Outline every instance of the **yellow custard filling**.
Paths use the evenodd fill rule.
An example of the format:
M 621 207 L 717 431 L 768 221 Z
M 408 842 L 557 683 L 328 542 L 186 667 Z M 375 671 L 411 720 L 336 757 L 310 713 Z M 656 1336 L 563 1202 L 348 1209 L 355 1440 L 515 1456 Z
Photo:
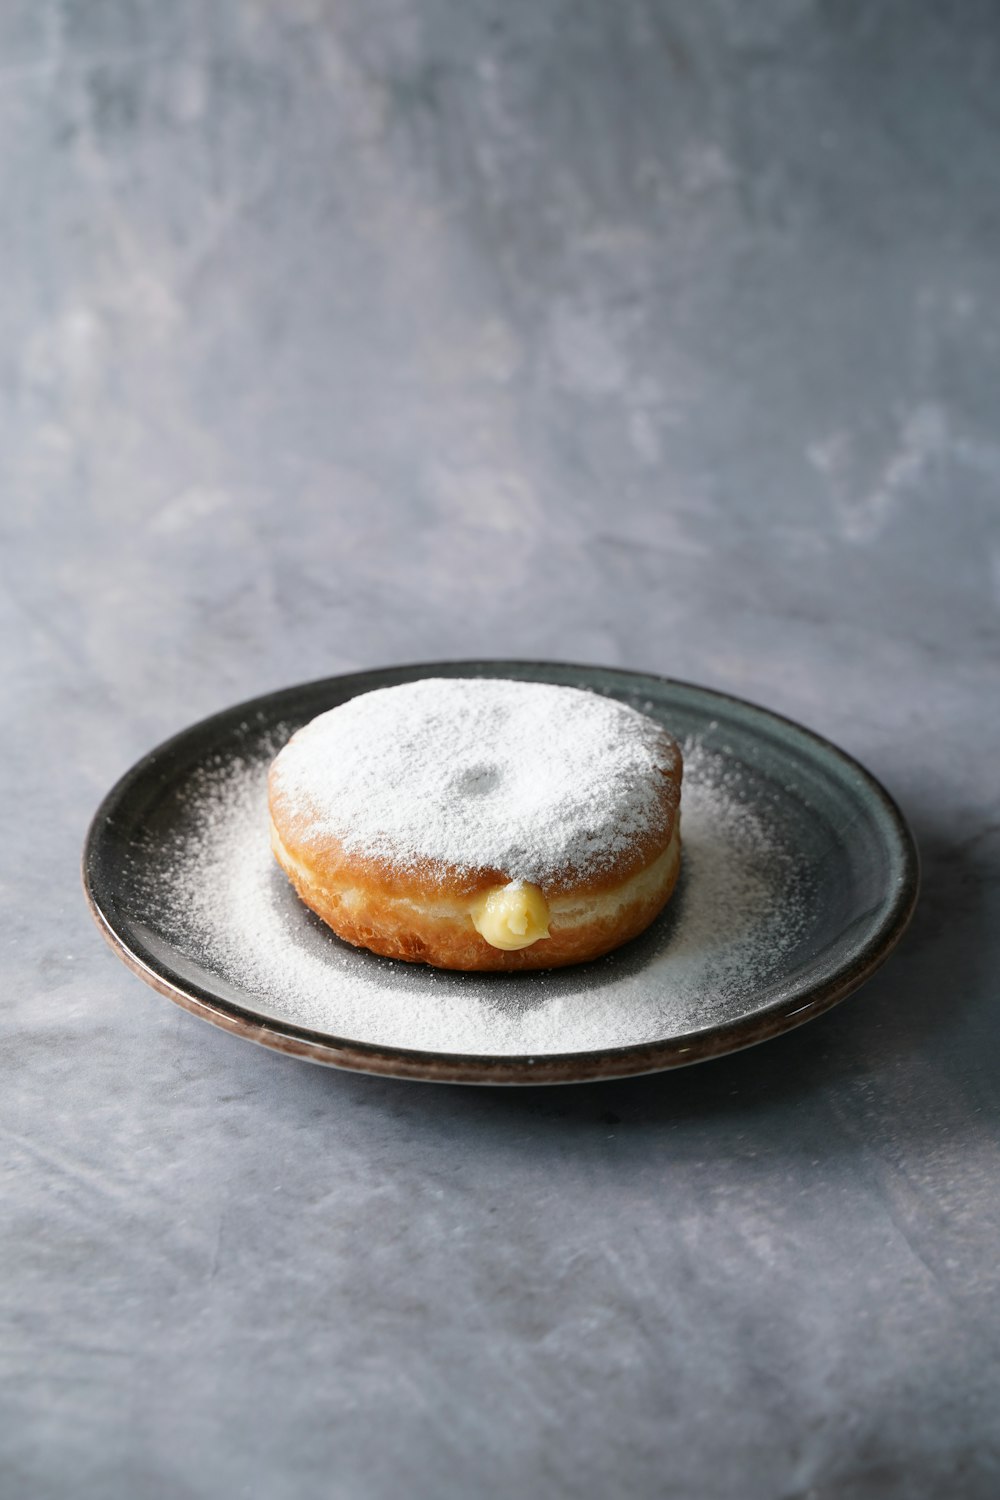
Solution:
M 473 925 L 490 945 L 500 950 L 511 951 L 525 948 L 542 938 L 549 937 L 549 909 L 541 890 L 535 885 L 521 881 L 515 881 L 503 886 L 495 887 L 477 902 L 472 911 Z

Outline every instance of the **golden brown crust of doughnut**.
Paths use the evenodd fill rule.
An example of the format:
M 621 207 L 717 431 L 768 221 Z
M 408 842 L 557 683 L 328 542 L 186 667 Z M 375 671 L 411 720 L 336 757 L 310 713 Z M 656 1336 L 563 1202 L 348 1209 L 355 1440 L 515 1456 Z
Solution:
M 521 950 L 505 951 L 491 946 L 472 925 L 468 898 L 455 893 L 450 901 L 443 901 L 438 890 L 426 900 L 408 900 L 376 883 L 355 882 L 357 867 L 347 877 L 343 865 L 326 885 L 316 872 L 316 865 L 291 855 L 272 822 L 272 849 L 301 899 L 345 941 L 387 957 L 449 969 L 473 971 L 521 971 L 560 967 L 601 957 L 639 934 L 652 922 L 672 894 L 680 869 L 680 831 L 677 825 L 669 846 L 644 870 L 633 873 L 615 887 L 605 886 L 599 895 L 582 893 L 552 901 L 548 936 Z M 560 922 L 560 906 L 573 910 L 573 921 Z

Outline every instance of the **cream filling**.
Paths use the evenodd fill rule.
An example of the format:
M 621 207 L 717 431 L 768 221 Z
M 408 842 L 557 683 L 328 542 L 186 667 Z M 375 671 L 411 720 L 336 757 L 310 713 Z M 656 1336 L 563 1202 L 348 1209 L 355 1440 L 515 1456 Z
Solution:
M 538 886 L 518 880 L 494 888 L 476 902 L 471 913 L 473 925 L 490 945 L 500 950 L 513 951 L 528 947 L 538 940 L 549 936 L 549 907 L 544 896 Z
M 492 946 L 509 950 L 528 946 L 548 934 L 551 927 L 567 931 L 594 921 L 614 919 L 623 908 L 649 898 L 669 880 L 680 857 L 680 831 L 678 819 L 670 844 L 658 859 L 612 891 L 601 893 L 568 893 L 545 898 L 537 886 L 514 881 L 483 894 L 459 898 L 416 901 L 400 896 L 378 895 L 378 902 L 404 919 L 408 911 L 427 919 L 453 923 L 467 920 Z M 316 878 L 307 866 L 290 854 L 271 822 L 271 844 L 280 863 L 297 876 L 305 888 L 316 887 Z M 325 895 L 340 902 L 348 912 L 365 907 L 371 897 L 366 889 L 345 884 L 324 888 Z M 525 893 L 537 893 L 539 905 Z M 524 932 L 517 930 L 523 918 Z

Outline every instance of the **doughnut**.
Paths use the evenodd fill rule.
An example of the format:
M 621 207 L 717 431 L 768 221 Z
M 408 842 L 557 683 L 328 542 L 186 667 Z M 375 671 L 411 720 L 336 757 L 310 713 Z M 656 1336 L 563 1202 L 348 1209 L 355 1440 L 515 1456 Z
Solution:
M 315 718 L 291 737 L 269 768 L 268 793 L 273 853 L 302 900 L 344 941 L 387 957 L 461 971 L 546 969 L 597 958 L 644 931 L 668 900 L 679 873 L 681 754 L 676 741 L 653 719 L 615 700 L 576 688 L 491 678 L 427 678 L 362 694 Z

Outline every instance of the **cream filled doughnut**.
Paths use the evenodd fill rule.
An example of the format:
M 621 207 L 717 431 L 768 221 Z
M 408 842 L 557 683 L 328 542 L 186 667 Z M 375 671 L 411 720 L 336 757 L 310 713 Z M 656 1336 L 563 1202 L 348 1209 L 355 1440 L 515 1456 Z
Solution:
M 574 688 L 499 679 L 430 678 L 363 694 L 318 717 L 295 734 L 273 762 L 268 780 L 273 852 L 303 901 L 344 940 L 386 956 L 460 970 L 543 969 L 596 958 L 638 934 L 652 921 L 673 891 L 680 865 L 679 803 L 682 767 L 679 746 L 658 723 L 617 701 Z

